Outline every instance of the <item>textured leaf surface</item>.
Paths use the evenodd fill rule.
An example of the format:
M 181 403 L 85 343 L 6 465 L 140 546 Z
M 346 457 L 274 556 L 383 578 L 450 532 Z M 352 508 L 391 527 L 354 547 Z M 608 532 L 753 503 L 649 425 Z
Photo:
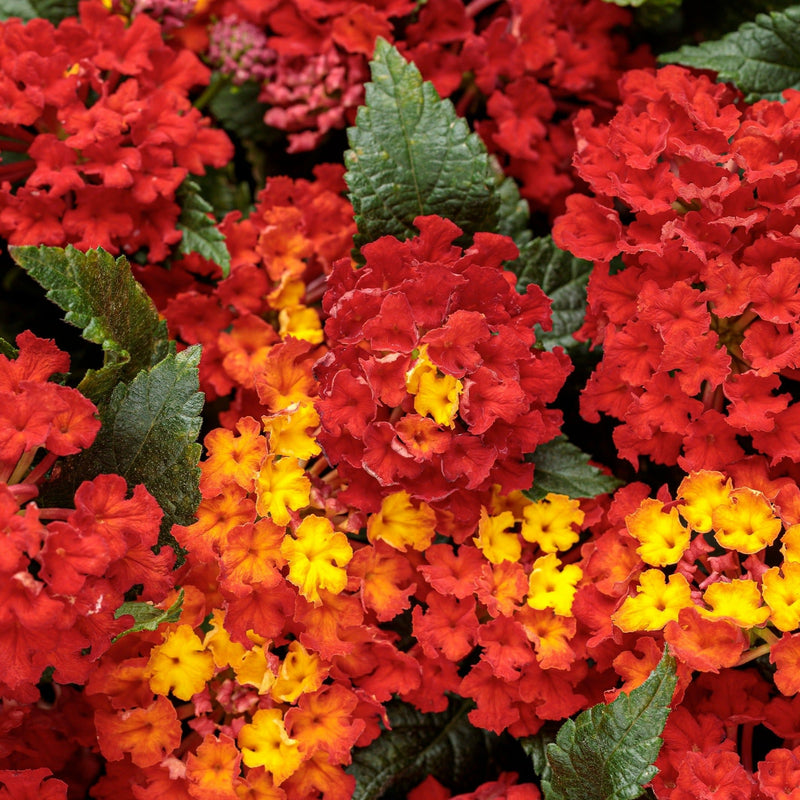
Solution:
M 0 21 L 14 17 L 18 17 L 24 21 L 28 21 L 37 17 L 46 19 L 56 24 L 68 16 L 76 16 L 78 8 L 78 0 L 0 0 Z
M 593 263 L 575 257 L 555 246 L 551 236 L 535 238 L 523 246 L 518 261 L 518 291 L 524 292 L 529 283 L 537 284 L 552 299 L 552 331 L 543 331 L 539 325 L 536 330 L 537 339 L 547 350 L 559 345 L 567 349 L 578 345 L 572 334 L 583 324 L 586 307 L 586 288 Z
M 356 777 L 357 785 L 351 800 L 373 800 L 393 798 L 405 798 L 407 791 L 431 774 L 454 791 L 464 791 L 471 785 L 484 779 L 500 739 L 489 732 L 475 728 L 467 719 L 467 712 L 473 707 L 470 701 L 453 700 L 449 709 L 443 713 L 423 714 L 406 703 L 390 702 L 387 707 L 392 730 L 386 730 L 369 746 L 354 750 L 353 763 L 347 770 Z
M 621 694 L 610 704 L 599 704 L 583 712 L 574 720 L 567 720 L 560 729 L 555 742 L 547 746 L 546 752 L 551 770 L 550 778 L 542 782 L 545 800 L 634 800 L 641 795 L 643 786 L 658 772 L 653 765 L 663 742 L 660 738 L 669 713 L 669 706 L 676 684 L 674 659 L 665 653 L 660 662 L 645 682 L 628 694 Z
M 174 603 L 167 609 L 162 609 L 149 602 L 138 601 L 124 602 L 114 614 L 115 620 L 127 614 L 133 617 L 134 623 L 131 627 L 115 637 L 114 641 L 128 634 L 146 630 L 155 631 L 159 625 L 179 621 L 184 597 L 184 591 L 182 587 Z
M 209 110 L 220 123 L 223 128 L 239 139 L 260 142 L 268 142 L 274 135 L 262 120 L 269 106 L 257 100 L 261 89 L 260 85 L 254 81 L 249 81 L 237 86 L 227 83 L 214 95 L 209 104 Z M 212 83 L 216 79 L 212 76 Z
M 696 46 L 684 46 L 676 51 L 661 55 L 659 60 L 666 63 L 676 63 L 695 68 L 712 70 L 718 73 L 718 80 L 734 83 L 745 95 L 749 103 L 761 98 L 778 99 L 785 88 L 800 89 L 800 38 L 797 33 L 800 22 L 800 6 L 796 5 L 782 11 L 760 14 L 751 22 L 746 22 L 736 30 L 715 41 L 708 41 Z
M 226 246 L 225 237 L 218 229 L 213 218 L 208 216 L 213 210 L 212 206 L 201 196 L 199 184 L 187 178 L 180 187 L 177 198 L 181 206 L 181 214 L 176 227 L 183 232 L 177 251 L 184 254 L 195 252 L 220 266 L 224 277 L 228 275 L 230 268 L 230 254 Z
M 415 234 L 413 220 L 417 215 L 436 214 L 451 219 L 468 234 L 494 229 L 498 201 L 494 187 L 495 179 L 485 147 L 478 136 L 470 131 L 465 121 L 457 116 L 452 103 L 439 97 L 431 83 L 423 82 L 417 66 L 407 62 L 386 40 L 378 39 L 371 64 L 372 81 L 367 84 L 365 105 L 359 109 L 355 126 L 348 130 L 350 149 L 345 153 L 346 175 L 357 223 L 356 248 L 387 234 L 406 239 Z
M 201 451 L 197 438 L 200 429 L 204 395 L 198 391 L 198 366 L 201 347 L 195 346 L 176 354 L 171 354 L 148 371 L 143 371 L 127 385 L 119 383 L 101 413 L 101 428 L 92 447 L 66 462 L 62 476 L 54 490 L 71 493 L 83 481 L 104 473 L 114 473 L 124 476 L 130 486 L 144 484 L 163 509 L 162 541 L 171 542 L 167 534 L 173 524 L 190 524 L 200 499 L 198 463 Z
M 25 246 L 9 248 L 13 259 L 32 277 L 47 290 L 47 297 L 65 311 L 65 320 L 82 329 L 84 338 L 102 346 L 104 353 L 104 368 L 88 371 L 78 388 L 96 403 L 102 403 L 118 383 L 131 381 L 141 370 L 150 367 L 165 356 L 170 349 L 166 325 L 142 287 L 134 278 L 125 257 L 116 258 L 102 249 L 82 252 L 69 245 L 65 248 Z
M 573 498 L 593 497 L 612 491 L 621 484 L 619 480 L 603 473 L 600 469 L 589 464 L 589 456 L 562 436 L 538 446 L 533 454 L 527 458 L 535 463 L 534 486 L 524 494 L 537 502 L 550 492 L 563 494 Z

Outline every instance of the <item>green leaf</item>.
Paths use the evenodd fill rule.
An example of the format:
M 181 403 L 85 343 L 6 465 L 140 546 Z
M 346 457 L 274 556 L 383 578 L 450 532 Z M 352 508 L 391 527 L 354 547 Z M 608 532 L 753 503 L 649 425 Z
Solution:
M 198 463 L 202 446 L 196 441 L 200 429 L 204 395 L 198 391 L 199 346 L 194 346 L 176 354 L 170 354 L 148 371 L 142 371 L 128 384 L 119 384 L 113 392 L 107 405 L 101 409 L 101 428 L 92 447 L 65 462 L 60 480 L 51 490 L 58 496 L 70 495 L 81 482 L 104 473 L 115 473 L 125 477 L 130 487 L 143 483 L 164 510 L 161 542 L 173 544 L 168 534 L 173 524 L 190 524 L 200 500 Z
M 800 39 L 797 34 L 800 26 L 800 6 L 796 5 L 782 11 L 760 14 L 751 22 L 746 22 L 736 30 L 715 41 L 708 41 L 696 46 L 684 46 L 677 50 L 660 56 L 659 60 L 666 63 L 676 63 L 695 68 L 712 70 L 718 73 L 718 80 L 734 83 L 745 95 L 748 103 L 761 98 L 777 100 L 785 88 L 800 89 Z
M 0 0 L 0 21 L 4 21 L 12 17 L 17 17 L 26 22 L 38 17 L 46 19 L 55 24 L 68 17 L 77 15 L 78 5 L 78 0 Z
M 530 229 L 530 212 L 528 202 L 521 197 L 516 181 L 512 178 L 504 175 L 500 166 L 493 158 L 492 164 L 496 174 L 496 184 L 495 189 L 499 204 L 495 232 L 512 238 L 517 246 L 521 251 L 530 241 L 532 237 Z M 516 271 L 518 266 L 516 261 L 507 267 Z
M 349 149 L 345 154 L 346 176 L 358 228 L 355 243 L 357 248 L 384 235 L 406 238 L 415 234 L 413 219 L 419 215 L 436 214 L 454 221 L 468 236 L 479 230 L 494 230 L 498 201 L 494 187 L 495 179 L 485 147 L 478 136 L 470 132 L 467 123 L 457 115 L 451 102 L 441 99 L 430 82 L 423 82 L 419 70 L 383 39 L 378 39 L 371 67 L 372 81 L 367 84 L 365 105 L 358 110 L 355 127 L 348 129 Z
M 535 773 L 541 782 L 550 780 L 552 773 L 546 754 L 547 746 L 556 741 L 557 733 L 560 728 L 560 724 L 554 721 L 548 721 L 535 735 L 524 737 L 519 740 L 521 746 L 526 756 L 530 759 Z
M 247 181 L 237 181 L 234 162 L 230 162 L 221 168 L 206 167 L 206 173 L 202 176 L 194 176 L 194 180 L 199 187 L 201 195 L 210 205 L 215 218 L 221 221 L 227 213 L 236 210 L 240 211 L 244 217 L 248 216 L 252 207 L 252 197 L 250 187 Z
M 619 480 L 603 473 L 600 469 L 589 464 L 589 456 L 562 436 L 548 442 L 537 446 L 535 452 L 526 458 L 535 464 L 533 487 L 524 493 L 533 500 L 538 501 L 551 492 L 566 495 L 573 498 L 595 497 L 600 494 L 611 492 L 621 484 Z
M 347 771 L 355 776 L 357 783 L 351 800 L 373 800 L 393 798 L 405 798 L 407 791 L 431 774 L 454 791 L 463 791 L 488 778 L 487 769 L 491 769 L 491 763 L 501 740 L 495 735 L 472 726 L 467 718 L 467 712 L 475 706 L 470 702 L 454 698 L 446 712 L 424 714 L 407 704 L 395 701 L 388 704 L 387 708 L 391 729 L 383 731 L 380 736 L 367 747 L 353 750 L 353 762 Z
M 174 603 L 166 610 L 156 607 L 152 602 L 133 601 L 123 603 L 116 611 L 114 615 L 115 620 L 128 614 L 134 618 L 134 624 L 128 629 L 114 637 L 113 642 L 128 634 L 145 630 L 154 631 L 162 624 L 175 622 L 179 620 L 184 598 L 184 591 L 182 587 Z
M 621 694 L 610 704 L 599 704 L 583 712 L 574 720 L 567 720 L 561 728 L 554 743 L 547 746 L 547 757 L 552 771 L 549 780 L 541 781 L 545 800 L 634 800 L 642 794 L 642 788 L 658 771 L 653 765 L 662 744 L 661 735 L 669 713 L 669 706 L 677 682 L 674 659 L 665 652 L 657 666 L 644 683 L 627 694 Z
M 181 214 L 176 227 L 183 232 L 182 238 L 178 246 L 178 252 L 184 254 L 195 252 L 220 266 L 224 277 L 228 275 L 230 268 L 230 254 L 227 248 L 225 237 L 216 226 L 215 220 L 208 216 L 214 208 L 201 196 L 199 184 L 190 179 L 185 179 L 178 191 L 177 198 L 181 208 Z
M 129 382 L 140 372 L 163 358 L 170 350 L 166 325 L 142 287 L 134 278 L 125 257 L 116 258 L 101 249 L 82 252 L 69 245 L 65 249 L 41 246 L 10 247 L 11 256 L 26 272 L 47 290 L 46 297 L 66 311 L 65 320 L 82 329 L 84 339 L 101 345 L 104 351 L 104 366 L 99 370 L 89 370 L 77 388 L 100 405 L 119 382 Z
M 257 100 L 261 90 L 260 84 L 252 80 L 237 86 L 226 80 L 211 99 L 208 108 L 224 129 L 239 139 L 262 143 L 267 143 L 276 136 L 271 129 L 265 124 L 263 118 L 269 106 Z M 213 85 L 215 77 L 211 77 Z
M 552 331 L 543 331 L 539 325 L 536 330 L 537 339 L 548 351 L 559 345 L 567 349 L 579 346 L 573 336 L 584 321 L 586 305 L 586 288 L 592 268 L 592 262 L 579 259 L 556 247 L 551 236 L 537 238 L 524 245 L 517 261 L 518 291 L 524 292 L 529 283 L 537 284 L 552 299 Z
M 24 21 L 28 21 L 38 16 L 31 0 L 0 0 L 0 20 L 4 21 L 13 17 L 18 17 Z
M 18 352 L 17 348 L 4 338 L 0 336 L 0 354 L 11 360 L 16 359 Z

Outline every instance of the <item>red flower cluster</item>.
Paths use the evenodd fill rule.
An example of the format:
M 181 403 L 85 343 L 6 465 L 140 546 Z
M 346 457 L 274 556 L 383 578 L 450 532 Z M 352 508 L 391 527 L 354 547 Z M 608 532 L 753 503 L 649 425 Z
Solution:
M 386 236 L 362 248 L 366 266 L 355 271 L 348 260 L 335 264 L 323 302 L 326 339 L 331 351 L 317 364 L 321 429 L 318 438 L 330 462 L 337 465 L 346 484 L 346 502 L 365 511 L 377 511 L 382 497 L 401 491 L 455 516 L 454 532 L 472 533 L 487 492 L 497 484 L 504 493 L 530 487 L 534 468 L 523 457 L 559 433 L 561 412 L 544 407 L 555 398 L 572 366 L 563 351 L 549 352 L 534 349 L 534 324 L 549 325 L 549 301 L 539 287 L 530 284 L 524 296 L 515 291 L 515 275 L 502 269 L 502 261 L 516 257 L 517 249 L 508 237 L 478 232 L 474 245 L 464 252 L 452 243 L 462 232 L 452 222 L 436 217 L 419 217 L 415 222 L 421 235 L 405 242 Z
M 145 246 L 152 261 L 163 260 L 182 235 L 176 226 L 180 211 L 174 192 L 188 174 L 203 174 L 205 165 L 222 166 L 232 158 L 232 147 L 224 131 L 214 130 L 188 100 L 189 89 L 208 82 L 209 72 L 187 49 L 177 52 L 164 44 L 160 26 L 145 15 L 138 16 L 129 27 L 97 2 L 83 2 L 80 19 L 68 18 L 56 28 L 41 18 L 24 25 L 15 18 L 0 24 L 0 124 L 2 159 L 0 170 L 0 233 L 12 244 L 74 245 L 80 248 L 102 247 L 111 252 L 133 253 Z
M 786 103 L 762 101 L 743 109 L 732 89 L 674 66 L 654 72 L 632 71 L 621 81 L 622 106 L 608 125 L 595 126 L 588 110 L 578 115 L 576 169 L 597 196 L 574 195 L 567 200 L 567 213 L 556 221 L 553 232 L 556 244 L 596 263 L 588 286 L 589 311 L 578 337 L 603 346 L 603 358 L 582 394 L 582 415 L 595 422 L 601 411 L 623 422 L 613 433 L 620 454 L 635 464 L 640 455 L 688 469 L 719 468 L 744 456 L 742 442 L 773 459 L 800 459 L 800 406 L 794 404 L 784 382 L 795 380 L 800 363 L 800 245 L 796 236 L 795 198 L 800 182 L 795 166 L 800 148 L 800 92 L 786 92 Z M 621 264 L 611 262 L 621 252 Z
M 167 547 L 154 556 L 162 511 L 142 485 L 126 500 L 127 484 L 121 476 L 103 475 L 77 488 L 74 510 L 41 508 L 31 500 L 38 495 L 38 486 L 58 457 L 77 453 L 91 444 L 100 426 L 94 405 L 76 390 L 48 381 L 54 373 L 68 371 L 69 358 L 51 342 L 24 332 L 17 339 L 20 354 L 13 360 L 0 355 L 0 530 L 4 544 L 0 550 L 0 655 L 4 668 L 0 681 L 0 696 L 28 703 L 39 698 L 37 686 L 45 667 L 54 667 L 53 680 L 61 684 L 84 684 L 95 662 L 110 645 L 112 637 L 127 627 L 125 618 L 118 620 L 113 616 L 131 587 L 141 585 L 144 599 L 161 600 L 172 586 L 173 553 Z
M 392 40 L 393 21 L 410 14 L 417 4 L 412 0 L 381 0 L 369 3 L 344 0 L 310 3 L 299 0 L 275 0 L 256 4 L 246 0 L 216 0 L 205 6 L 182 36 L 197 53 L 208 53 L 210 63 L 218 63 L 221 53 L 239 53 L 223 65 L 223 70 L 240 82 L 251 65 L 250 77 L 262 88 L 258 99 L 269 105 L 264 120 L 267 124 L 288 133 L 288 153 L 315 149 L 330 130 L 343 128 L 354 121 L 357 108 L 364 98 L 364 83 L 369 77 L 368 62 L 378 36 Z
M 256 390 L 256 376 L 264 372 L 274 347 L 289 336 L 317 347 L 322 340 L 322 324 L 312 303 L 319 298 L 332 262 L 350 253 L 355 226 L 350 203 L 344 197 L 343 167 L 323 164 L 315 169 L 315 180 L 294 180 L 284 177 L 271 178 L 258 194 L 254 211 L 244 220 L 239 212 L 230 213 L 221 224 L 231 256 L 231 273 L 223 280 L 219 267 L 195 254 L 174 262 L 168 274 L 156 265 L 137 270 L 137 274 L 167 319 L 171 331 L 183 344 L 203 344 L 199 383 L 209 399 L 231 395 L 232 407 L 223 419 L 231 428 L 242 415 L 251 414 L 257 417 L 264 412 Z M 276 370 L 277 358 L 270 367 Z
M 606 116 L 618 100 L 617 82 L 626 68 L 650 66 L 653 60 L 644 47 L 630 53 L 629 39 L 620 32 L 631 22 L 627 11 L 601 0 L 513 0 L 506 2 L 479 0 L 433 0 L 421 5 L 405 0 L 312 3 L 288 0 L 257 4 L 243 0 L 215 0 L 190 22 L 191 33 L 181 32 L 187 44 L 239 83 L 248 77 L 261 87 L 260 100 L 269 106 L 263 121 L 289 134 L 289 153 L 317 148 L 326 133 L 353 123 L 369 74 L 367 63 L 378 35 L 396 44 L 444 97 L 453 97 L 459 112 L 471 118 L 490 151 L 498 155 L 507 173 L 519 181 L 522 193 L 536 209 L 555 214 L 563 210 L 564 197 L 576 187 L 570 160 L 576 146 L 571 121 L 578 109 L 587 107 Z
M 571 123 L 577 109 L 589 107 L 602 116 L 618 102 L 617 82 L 626 68 L 650 66 L 651 56 L 643 49 L 630 54 L 628 39 L 619 32 L 631 22 L 629 14 L 614 4 L 597 0 L 512 0 L 502 3 L 479 0 L 430 0 L 421 8 L 417 20 L 407 28 L 400 46 L 444 97 L 455 97 L 460 112 L 477 118 L 475 125 L 490 151 L 498 155 L 506 172 L 520 182 L 521 192 L 534 208 L 554 215 L 563 210 L 564 197 L 576 187 L 570 161 L 576 146 Z

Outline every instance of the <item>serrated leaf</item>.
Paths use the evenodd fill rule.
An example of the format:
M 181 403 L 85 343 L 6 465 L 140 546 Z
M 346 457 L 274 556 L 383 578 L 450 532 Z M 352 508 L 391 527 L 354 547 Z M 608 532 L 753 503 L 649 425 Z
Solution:
M 169 355 L 148 371 L 142 371 L 128 384 L 119 384 L 100 413 L 101 428 L 93 445 L 81 454 L 67 460 L 58 481 L 50 490 L 58 497 L 71 494 L 81 482 L 104 473 L 115 473 L 123 476 L 131 487 L 142 483 L 153 494 L 164 512 L 161 541 L 173 544 L 168 534 L 173 524 L 190 524 L 200 500 L 199 483 L 201 445 L 196 441 L 200 429 L 204 395 L 198 391 L 199 346 L 193 346 L 179 353 Z
M 566 495 L 573 498 L 587 498 L 610 492 L 622 484 L 619 480 L 603 473 L 600 469 L 589 464 L 589 456 L 562 436 L 548 442 L 537 446 L 535 452 L 526 458 L 535 464 L 533 487 L 524 493 L 533 500 L 538 501 L 551 492 Z
M 159 316 L 155 306 L 132 274 L 127 260 L 123 257 L 115 258 L 103 249 L 91 250 L 84 253 L 69 245 L 65 249 L 42 246 L 10 247 L 10 255 L 29 275 L 47 290 L 46 297 L 66 311 L 65 320 L 83 330 L 83 338 L 102 346 L 104 353 L 104 366 L 99 370 L 89 370 L 77 388 L 96 403 L 103 402 L 118 383 L 131 381 L 142 369 L 148 368 L 165 356 L 170 348 L 166 324 Z
M 4 21 L 12 17 L 17 17 L 26 22 L 38 17 L 49 20 L 52 24 L 57 24 L 67 17 L 76 16 L 78 9 L 78 0 L 0 0 L 0 21 Z
M 555 743 L 548 745 L 546 751 L 551 770 L 550 779 L 541 782 L 545 800 L 634 800 L 641 795 L 643 785 L 653 778 L 658 770 L 653 766 L 662 744 L 660 737 L 669 713 L 669 707 L 676 684 L 675 660 L 665 652 L 657 666 L 644 683 L 627 694 L 621 694 L 610 704 L 599 704 L 583 712 L 574 720 L 567 720 L 560 729 Z
M 220 168 L 206 167 L 206 173 L 202 176 L 194 176 L 194 180 L 198 185 L 202 196 L 212 208 L 212 212 L 215 218 L 220 220 L 229 212 L 237 210 L 244 216 L 248 216 L 252 208 L 252 197 L 250 187 L 247 181 L 237 181 L 233 161 Z
M 487 777 L 485 771 L 500 740 L 498 736 L 472 726 L 467 718 L 467 713 L 473 706 L 472 702 L 453 699 L 447 712 L 423 714 L 410 705 L 395 701 L 388 704 L 387 708 L 391 729 L 385 731 L 367 747 L 354 750 L 352 765 L 346 770 L 356 777 L 357 784 L 351 800 L 388 800 L 395 797 L 405 798 L 408 790 L 431 774 L 454 791 L 464 791 Z
M 30 0 L 0 0 L 0 20 L 4 21 L 14 17 L 18 17 L 23 21 L 29 21 L 37 16 L 37 12 Z
M 685 46 L 675 51 L 658 56 L 661 62 L 678 64 L 717 72 L 719 80 L 734 83 L 745 95 L 746 102 L 753 102 L 761 98 L 778 100 L 783 90 L 789 88 L 800 89 L 800 40 L 796 34 L 800 25 L 800 6 L 796 5 L 781 11 L 774 11 L 768 14 L 759 14 L 754 21 L 745 23 L 736 30 L 715 41 L 708 41 L 695 46 Z
M 525 754 L 530 758 L 534 771 L 540 781 L 549 780 L 551 775 L 551 769 L 546 756 L 546 750 L 548 745 L 555 742 L 560 724 L 553 721 L 547 721 L 537 734 L 521 738 L 519 742 Z
M 183 233 L 177 251 L 185 255 L 194 252 L 219 265 L 223 273 L 226 278 L 230 269 L 230 254 L 227 247 L 224 234 L 216 227 L 216 223 L 209 215 L 213 210 L 211 205 L 202 197 L 199 186 L 194 180 L 186 179 L 177 192 L 177 198 L 181 208 L 181 213 L 176 227 Z
M 144 630 L 155 631 L 159 625 L 175 622 L 180 618 L 184 596 L 184 589 L 180 588 L 178 597 L 168 609 L 162 609 L 149 602 L 137 601 L 125 602 L 117 609 L 114 615 L 115 620 L 128 614 L 134 618 L 134 624 L 128 629 L 114 637 L 114 642 L 126 635 Z
M 541 287 L 552 301 L 552 331 L 543 331 L 539 325 L 536 329 L 537 340 L 548 350 L 559 345 L 567 349 L 579 346 L 572 334 L 583 324 L 586 306 L 586 288 L 592 268 L 592 262 L 579 259 L 555 246 L 551 236 L 537 238 L 524 245 L 516 262 L 518 280 L 517 291 L 524 292 L 528 284 L 533 283 Z
M 521 197 L 518 186 L 513 178 L 504 176 L 499 165 L 492 162 L 497 175 L 495 189 L 499 205 L 497 215 L 497 222 L 494 232 L 511 237 L 520 250 L 531 241 L 532 235 L 529 228 L 530 224 L 530 212 L 528 202 Z M 513 264 L 508 267 L 513 269 Z
M 257 100 L 261 90 L 260 85 L 254 81 L 247 81 L 239 86 L 226 81 L 213 96 L 208 105 L 209 110 L 225 130 L 242 140 L 248 140 L 259 143 L 266 143 L 275 137 L 275 133 L 265 124 L 263 118 L 269 106 Z M 218 73 L 213 73 L 212 85 Z
M 452 103 L 441 99 L 430 82 L 423 82 L 419 70 L 383 39 L 378 39 L 371 65 L 372 81 L 366 85 L 366 103 L 358 110 L 355 126 L 348 130 L 349 149 L 345 154 L 346 176 L 358 228 L 355 243 L 357 248 L 384 235 L 392 235 L 403 239 L 416 234 L 412 221 L 417 215 L 436 214 L 452 220 L 468 235 L 480 230 L 494 230 L 498 201 L 494 188 L 495 178 L 485 147 L 480 139 L 456 113 Z

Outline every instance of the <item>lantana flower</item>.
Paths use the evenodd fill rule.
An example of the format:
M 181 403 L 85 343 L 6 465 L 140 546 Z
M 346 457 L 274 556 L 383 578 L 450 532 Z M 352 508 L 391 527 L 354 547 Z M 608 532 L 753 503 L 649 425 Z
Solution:
M 341 498 L 366 511 L 378 512 L 381 499 L 404 491 L 414 504 L 426 504 L 440 515 L 445 511 L 453 520 L 453 530 L 471 533 L 479 517 L 480 497 L 496 484 L 505 493 L 530 487 L 533 470 L 523 456 L 557 434 L 561 413 L 546 407 L 555 397 L 571 367 L 563 351 L 548 352 L 535 348 L 534 323 L 549 325 L 549 301 L 533 283 L 522 296 L 514 288 L 515 278 L 502 269 L 502 261 L 516 256 L 516 248 L 506 237 L 476 233 L 475 245 L 464 252 L 451 244 L 461 231 L 450 222 L 433 216 L 415 220 L 421 235 L 405 242 L 387 236 L 364 247 L 365 266 L 355 271 L 348 260 L 336 263 L 322 305 L 328 317 L 324 326 L 330 350 L 318 363 L 320 432 L 317 440 L 348 486 Z

